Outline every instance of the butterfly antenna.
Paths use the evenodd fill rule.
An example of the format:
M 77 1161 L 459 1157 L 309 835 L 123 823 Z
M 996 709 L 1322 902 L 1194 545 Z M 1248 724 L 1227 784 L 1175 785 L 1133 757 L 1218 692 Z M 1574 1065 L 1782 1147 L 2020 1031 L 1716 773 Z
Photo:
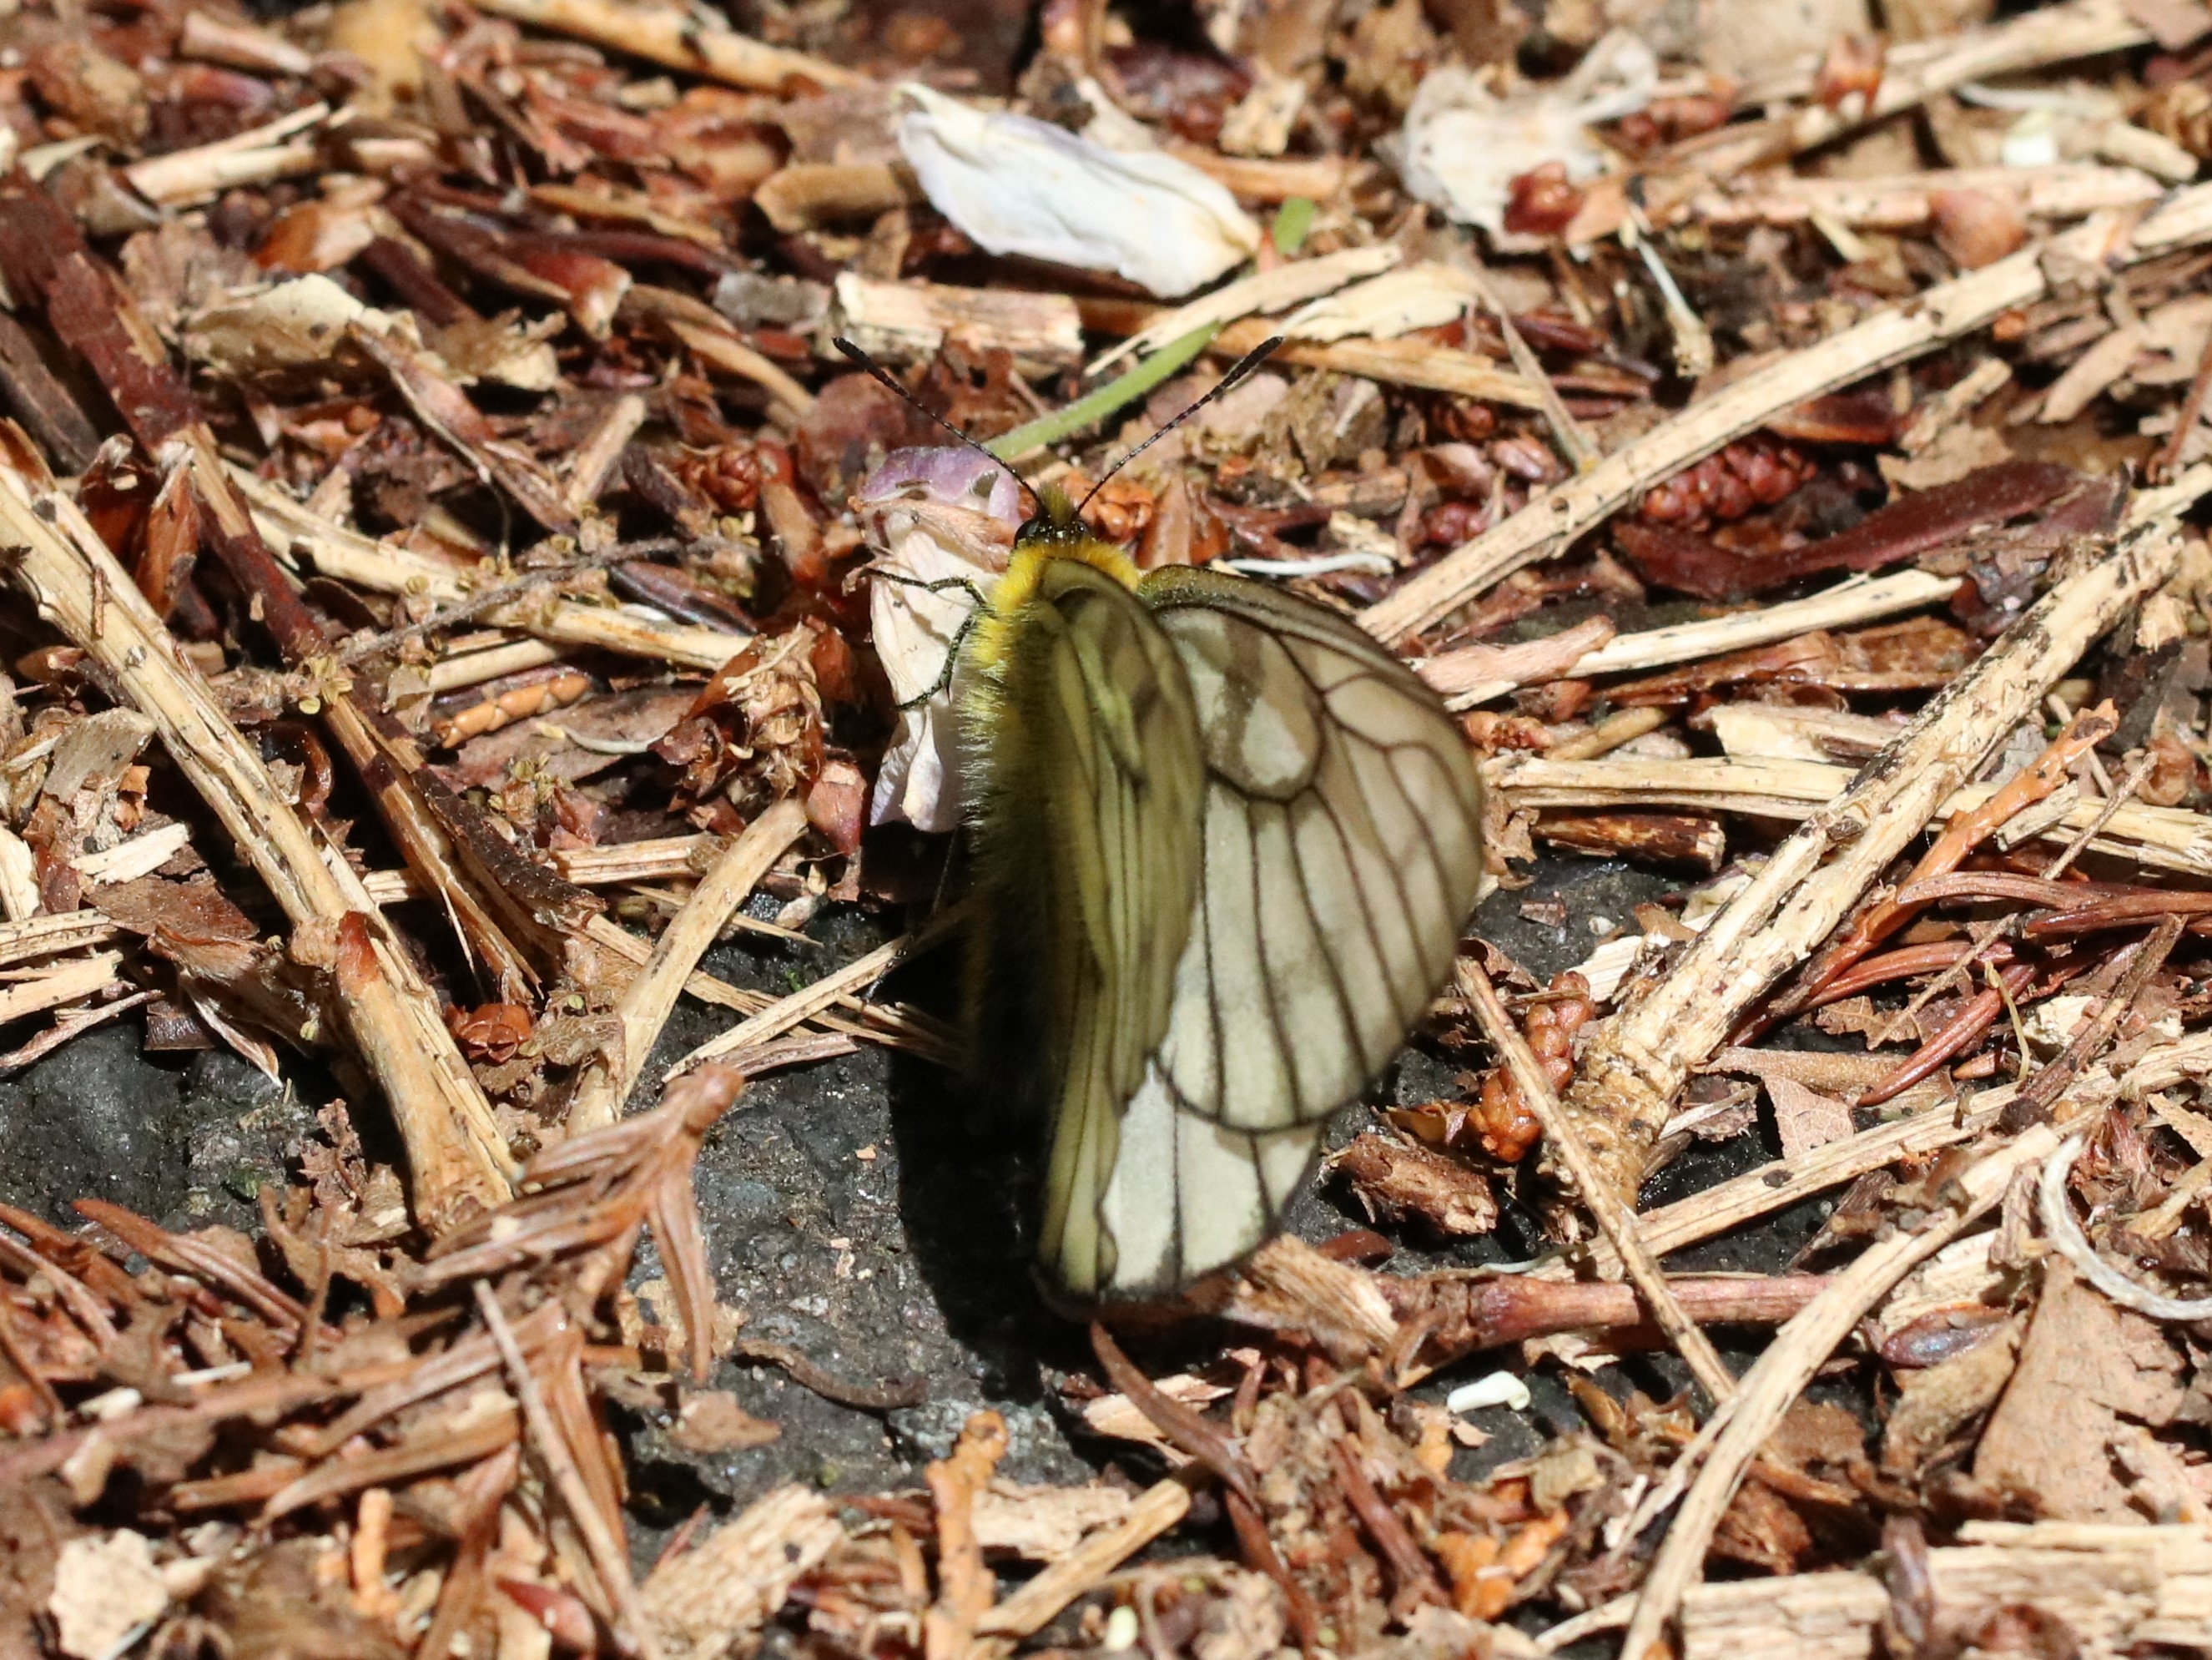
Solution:
M 842 337 L 833 337 L 833 344 L 850 362 L 966 447 L 975 451 L 1007 474 L 1029 499 L 1033 511 L 1042 512 L 1042 503 L 1031 486 L 1004 460 L 965 432 L 921 404 L 908 389 L 853 342 Z
M 1264 341 L 1234 363 L 1218 384 L 1154 431 L 1106 472 L 1085 496 L 1077 508 L 1078 515 L 1111 479 L 1146 451 L 1219 398 L 1234 389 L 1285 343 L 1285 337 L 1275 336 Z

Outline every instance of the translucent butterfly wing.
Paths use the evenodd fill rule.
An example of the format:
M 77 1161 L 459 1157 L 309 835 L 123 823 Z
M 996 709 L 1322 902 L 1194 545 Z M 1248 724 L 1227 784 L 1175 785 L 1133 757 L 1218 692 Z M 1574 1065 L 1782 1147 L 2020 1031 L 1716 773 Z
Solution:
M 1049 1280 L 1080 1298 L 1112 1292 L 1118 1250 L 1103 1217 L 1103 1196 L 1125 1158 L 1123 1118 L 1168 1028 L 1178 961 L 1194 914 L 1203 778 L 1194 714 L 1174 648 L 1137 599 L 1115 579 L 1075 559 L 1051 559 L 1016 620 L 987 717 L 990 747 L 979 833 L 988 923 L 976 933 L 987 952 L 985 1007 L 1015 1012 L 1031 1031 L 1009 1033 L 1010 1042 L 1045 1038 L 1041 1067 L 1051 1130 L 1038 1262 Z
M 1269 1236 L 1310 1165 L 1327 1125 L 1326 1117 L 1265 1134 L 1238 1131 L 1188 1110 L 1155 1059 L 1121 1121 L 1119 1157 L 1099 1201 L 1101 1229 L 1114 1243 L 1112 1274 L 1096 1294 L 1123 1298 L 1156 1297 L 1171 1293 L 1197 1277 L 1238 1261 Z
M 1227 1131 L 1260 1136 L 1324 1120 L 1377 1077 L 1444 978 L 1480 882 L 1480 787 L 1463 739 L 1424 686 L 1365 635 L 1331 614 L 1255 583 L 1191 569 L 1156 571 L 1139 590 L 1182 660 L 1197 717 L 1207 777 L 1198 909 L 1177 973 L 1174 1018 L 1159 1056 L 1163 1079 L 1182 1107 Z
M 1207 776 L 1198 891 L 1167 1033 L 1121 1120 L 1119 1155 L 1101 1200 L 1102 1230 L 1115 1244 L 1107 1295 L 1157 1296 L 1241 1258 L 1267 1237 L 1311 1162 L 1331 1114 L 1373 1081 L 1444 977 L 1479 881 L 1480 787 L 1462 739 L 1429 692 L 1365 636 L 1320 610 L 1249 582 L 1177 569 L 1154 574 L 1139 589 L 1185 669 Z

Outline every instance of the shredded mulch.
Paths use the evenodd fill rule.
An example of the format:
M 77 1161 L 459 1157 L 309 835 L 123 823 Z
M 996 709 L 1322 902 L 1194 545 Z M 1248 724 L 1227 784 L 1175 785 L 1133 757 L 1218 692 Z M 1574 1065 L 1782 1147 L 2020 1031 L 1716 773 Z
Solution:
M 2212 12 L 2198 0 L 2071 0 L 1998 18 L 1985 0 L 1680 7 L 1230 4 L 1125 15 L 1088 0 L 927 12 L 860 3 L 719 12 L 597 0 L 343 0 L 272 22 L 227 5 L 28 3 L 0 17 L 0 1073 L 118 1022 L 157 1053 L 226 1048 L 270 1076 L 337 1079 L 297 1165 L 258 1194 L 259 1228 L 178 1230 L 91 1197 L 63 1227 L 0 1177 L 0 1657 L 730 1656 L 771 1643 L 851 1660 L 1503 1655 L 2066 1656 L 2203 1651 L 2212 1627 L 2212 557 L 2200 528 L 2212 480 Z M 1406 657 L 1456 715 L 1486 776 L 1487 881 L 1576 964 L 1546 980 L 1472 934 L 1420 1030 L 1437 1098 L 1371 1104 L 1318 1179 L 1373 1225 L 1316 1244 L 1279 1237 L 1165 1316 L 1112 1323 L 1055 1403 L 1107 1469 L 1081 1486 L 1008 1481 L 1008 1426 L 981 1411 L 915 1490 L 837 1496 L 787 1485 L 637 1560 L 617 1412 L 653 1413 L 685 1452 L 742 1457 L 781 1433 L 709 1381 L 732 1358 L 869 1414 L 926 1402 L 927 1380 L 840 1375 L 718 1301 L 692 1186 L 702 1146 L 755 1078 L 876 1047 L 956 1066 L 960 1036 L 884 987 L 959 923 L 955 658 L 976 587 L 1004 568 L 1024 499 L 1010 471 L 1068 490 L 1140 566 L 1220 563 L 1336 609 Z M 890 943 L 780 995 L 700 968 L 733 929 L 781 941 L 858 908 Z M 1820 1197 L 1826 1222 L 1780 1273 L 1669 1274 L 1666 1258 Z M 1537 848 L 1656 872 L 1659 898 L 1595 918 L 1529 887 Z M 1563 1382 L 1580 1421 L 1474 1477 L 1479 1410 L 1526 1408 L 1536 1373 Z M 1547 1248 L 1528 1263 L 1410 1270 L 1394 1256 L 1491 1237 L 1510 1217 Z M 1741 1175 L 1648 1208 L 1638 1195 L 1693 1142 L 1734 1144 Z M 647 1058 L 681 998 L 727 1012 L 723 1031 L 663 1073 Z M 1662 1349 L 1692 1382 L 1670 1399 L 1624 1388 L 1611 1359 Z M 1273 337 L 1273 355 L 1139 456 L 1131 452 Z

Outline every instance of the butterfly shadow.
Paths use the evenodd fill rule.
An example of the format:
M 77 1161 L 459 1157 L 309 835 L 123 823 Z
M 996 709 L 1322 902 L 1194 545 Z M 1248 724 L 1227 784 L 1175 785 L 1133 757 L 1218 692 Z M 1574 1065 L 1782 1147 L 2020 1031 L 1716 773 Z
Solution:
M 1086 1353 L 1079 1329 L 1049 1310 L 1032 1275 L 1032 1225 L 1038 1189 L 1034 1127 L 997 1120 L 978 1107 L 974 1089 L 958 1071 L 895 1053 L 888 1081 L 892 1134 L 898 1158 L 901 1217 L 910 1256 L 936 1303 L 950 1335 L 984 1363 L 987 1387 L 1012 1401 L 1035 1402 L 1045 1396 L 1044 1368 L 1080 1365 Z M 959 952 L 957 943 L 941 947 L 902 967 L 880 994 L 956 1023 L 959 1018 Z

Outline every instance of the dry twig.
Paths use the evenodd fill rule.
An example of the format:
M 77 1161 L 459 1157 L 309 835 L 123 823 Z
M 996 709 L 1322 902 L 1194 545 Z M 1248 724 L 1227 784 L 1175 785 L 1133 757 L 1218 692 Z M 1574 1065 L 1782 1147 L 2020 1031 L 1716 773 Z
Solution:
M 1543 492 L 1521 513 L 1451 553 L 1360 615 L 1361 624 L 1378 639 L 1391 642 L 1427 628 L 1510 573 L 1556 551 L 1650 486 L 1797 403 L 1918 355 L 1987 325 L 1993 317 L 2043 296 L 2051 261 L 2087 261 L 2106 270 L 2212 238 L 2212 185 L 2181 192 L 2131 228 L 2101 216 L 2061 237 L 1931 289 L 1908 306 L 1875 313 L 1842 332 L 1742 378 L 1613 453 L 1588 473 Z
M 1724 1404 L 1735 1394 L 1735 1381 L 1709 1341 L 1685 1312 L 1650 1254 L 1640 1243 L 1632 1197 L 1625 1200 L 1596 1163 L 1576 1122 L 1565 1110 L 1518 1028 L 1512 1024 L 1480 964 L 1462 956 L 1455 964 L 1459 986 L 1543 1130 L 1553 1153 L 1565 1168 L 1578 1195 L 1590 1209 L 1655 1321 L 1716 1405 Z
M 1687 1071 L 1711 1054 L 1759 994 L 1829 933 L 1879 873 L 1990 752 L 2126 607 L 2161 584 L 2176 566 L 2179 538 L 2170 522 L 2155 521 L 2124 533 L 2112 550 L 2063 580 L 1971 668 L 1951 683 L 1845 791 L 1805 821 L 1644 997 L 1602 1026 L 1566 1099 L 1589 1135 L 1601 1172 L 1619 1193 L 1632 1195 L 1640 1180 L 1645 1151 L 1659 1134 Z

